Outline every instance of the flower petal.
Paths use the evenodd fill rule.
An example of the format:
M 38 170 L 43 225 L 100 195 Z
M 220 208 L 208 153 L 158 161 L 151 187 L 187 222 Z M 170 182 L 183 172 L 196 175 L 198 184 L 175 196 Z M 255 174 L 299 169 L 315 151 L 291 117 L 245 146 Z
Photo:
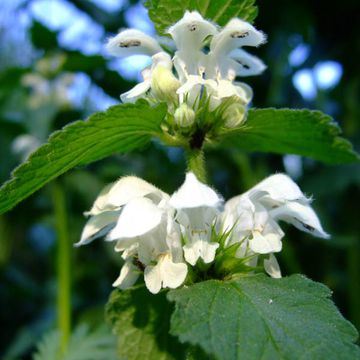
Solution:
M 136 29 L 128 29 L 121 32 L 114 37 L 109 40 L 106 46 L 107 49 L 110 54 L 120 57 L 125 57 L 133 55 L 146 55 L 151 56 L 157 53 L 162 51 L 162 49 L 158 42 L 153 38 Z
M 171 70 L 173 65 L 171 57 L 169 54 L 163 51 L 157 53 L 152 56 L 152 69 L 159 65 L 167 69 Z
M 197 75 L 201 74 L 204 68 L 206 60 L 206 55 L 201 51 L 204 45 L 204 41 L 208 36 L 216 34 L 217 32 L 216 26 L 209 22 L 203 19 L 199 13 L 195 11 L 192 12 L 186 11 L 182 19 L 180 20 L 168 29 L 168 33 L 171 35 L 175 42 L 178 50 L 175 54 L 174 60 L 175 66 L 178 72 L 181 81 L 183 81 L 183 73 L 188 74 Z
M 249 23 L 238 18 L 234 18 L 226 25 L 220 33 L 214 36 L 211 42 L 210 47 L 211 52 L 216 56 L 222 55 L 226 55 L 235 49 L 244 46 L 258 46 L 266 41 L 266 36 L 260 31 L 259 31 Z
M 179 51 L 186 50 L 190 52 L 194 50 L 201 50 L 203 46 L 203 40 L 210 35 L 215 35 L 217 32 L 216 26 L 210 22 L 206 20 L 196 11 L 191 11 L 193 12 L 186 11 L 183 18 L 169 28 L 168 32 L 174 40 Z
M 303 203 L 309 203 L 310 199 L 306 198 L 296 183 L 288 176 L 284 174 L 276 174 L 271 176 L 270 176 L 259 183 L 254 187 L 247 192 L 248 196 L 252 198 L 257 197 L 258 194 L 262 192 L 261 196 L 264 196 L 264 200 L 265 201 L 261 200 L 262 203 L 266 202 L 270 202 L 270 208 L 273 205 L 282 204 L 288 201 L 297 201 Z
M 120 215 L 117 223 L 113 230 L 109 234 L 107 238 L 109 241 L 121 239 L 131 239 L 145 234 L 156 228 L 161 223 L 163 211 L 156 206 L 150 199 L 144 198 L 135 198 L 125 205 Z
M 110 183 L 103 188 L 97 197 L 90 211 L 84 213 L 86 216 L 91 215 L 96 215 L 104 211 L 115 210 L 116 208 L 117 207 L 108 203 L 108 196 L 109 192 L 114 185 L 114 183 Z
M 262 73 L 266 68 L 265 64 L 257 57 L 249 54 L 245 50 L 241 49 L 236 49 L 230 53 L 230 57 L 234 60 L 233 68 L 237 76 L 247 76 L 258 75 Z
M 160 202 L 162 199 L 170 197 L 159 189 L 140 178 L 132 176 L 122 178 L 113 185 L 108 193 L 107 201 L 109 205 L 116 207 L 123 206 L 131 200 L 137 197 L 151 197 L 154 201 L 156 203 Z
M 273 278 L 281 278 L 281 271 L 278 263 L 276 257 L 272 254 L 270 254 L 268 259 L 264 259 L 264 268 L 267 273 Z
M 161 262 L 161 269 L 160 267 L 162 282 L 162 287 L 176 288 L 180 286 L 184 282 L 186 278 L 188 269 L 186 263 L 175 263 L 172 261 L 170 256 L 164 256 Z
M 160 268 L 159 264 L 158 264 L 154 266 L 146 266 L 144 273 L 144 278 L 146 286 L 151 293 L 156 294 L 160 291 L 162 286 L 162 282 Z
M 253 91 L 251 87 L 245 83 L 241 82 L 236 82 L 232 83 L 234 84 L 237 91 L 237 95 L 238 97 L 243 99 L 243 101 L 247 104 L 252 100 L 253 96 Z
M 113 284 L 114 287 L 117 287 L 123 290 L 127 289 L 134 285 L 137 280 L 139 276 L 139 271 L 136 266 L 131 262 L 133 261 L 126 261 L 122 267 L 120 273 L 119 277 L 117 278 Z
M 123 102 L 133 103 L 134 102 L 142 96 L 146 94 L 146 93 L 150 88 L 151 84 L 149 80 L 145 81 L 138 84 L 130 90 L 122 94 L 121 95 L 120 97 Z
M 93 216 L 89 219 L 84 228 L 81 235 L 80 241 L 73 246 L 79 246 L 87 244 L 91 242 L 97 238 L 104 236 L 115 226 L 120 213 L 120 211 L 106 211 Z
M 194 267 L 199 258 L 203 259 L 204 263 L 210 263 L 215 259 L 216 250 L 219 246 L 219 243 L 210 242 L 200 239 L 198 239 L 188 244 L 183 247 L 185 260 Z
M 253 231 L 253 237 L 249 242 L 250 249 L 254 252 L 260 254 L 266 254 L 281 251 L 282 247 L 281 236 L 280 238 L 277 234 L 271 233 L 264 235 L 257 231 Z
M 170 205 L 177 209 L 190 208 L 201 207 L 205 206 L 212 207 L 217 207 L 221 205 L 222 201 L 221 197 L 212 189 L 206 185 L 200 182 L 193 173 L 190 172 L 186 174 L 185 182 L 182 185 L 171 197 L 169 201 Z
M 270 213 L 274 219 L 282 220 L 292 224 L 296 227 L 301 230 L 309 233 L 317 237 L 328 239 L 330 235 L 326 233 L 323 229 L 319 220 L 315 212 L 309 205 L 305 205 L 294 201 L 295 202 L 289 202 L 284 205 L 274 209 Z

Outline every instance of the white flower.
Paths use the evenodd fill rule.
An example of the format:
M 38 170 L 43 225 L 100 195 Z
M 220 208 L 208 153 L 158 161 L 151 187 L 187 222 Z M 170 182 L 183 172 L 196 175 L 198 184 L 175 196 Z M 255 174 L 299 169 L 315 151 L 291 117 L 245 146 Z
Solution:
M 264 268 L 265 270 L 271 277 L 276 278 L 281 278 L 281 271 L 278 263 L 276 257 L 272 254 L 271 253 L 267 259 L 264 259 Z
M 146 285 L 150 292 L 154 293 L 158 293 L 161 288 L 176 288 L 180 286 L 184 281 L 186 277 L 187 271 L 187 267 L 185 263 L 174 263 L 170 253 L 159 254 L 158 260 L 156 265 L 152 266 L 147 266 L 145 269 L 144 277 Z
M 230 237 L 227 240 L 227 246 L 236 243 L 240 244 L 236 255 L 240 258 L 256 254 L 271 254 L 264 261 L 264 268 L 272 277 L 281 277 L 280 270 L 273 253 L 281 251 L 282 245 L 281 240 L 284 234 L 277 222 L 282 220 L 292 224 L 301 230 L 308 232 L 317 237 L 328 238 L 329 236 L 322 228 L 319 220 L 316 214 L 310 205 L 311 200 L 304 195 L 296 184 L 287 176 L 283 174 L 276 174 L 264 180 L 244 194 L 235 197 L 229 200 L 225 205 L 225 210 L 222 215 L 222 222 L 224 229 L 232 229 Z
M 172 65 L 171 58 L 167 53 L 163 52 L 159 52 L 152 56 L 152 66 L 145 68 L 142 72 L 142 74 L 144 81 L 138 84 L 133 88 L 129 91 L 125 93 L 120 96 L 123 102 L 134 102 L 138 99 L 146 95 L 152 87 L 156 95 L 160 95 L 159 100 L 164 100 L 163 94 L 169 91 L 175 92 L 179 86 L 175 78 L 171 73 Z M 170 88 L 166 83 L 163 87 L 157 85 L 168 78 L 172 79 L 172 83 L 177 83 Z M 160 76 L 156 73 L 160 72 Z
M 163 50 L 156 40 L 140 31 L 135 29 L 128 29 L 121 32 L 116 36 L 110 39 L 109 40 L 106 46 L 107 49 L 110 54 L 120 57 L 127 57 L 133 55 L 145 55 L 152 56 Z
M 154 186 L 141 179 L 131 176 L 125 177 L 103 189 L 96 200 L 90 211 L 86 213 L 90 218 L 84 228 L 79 245 L 87 244 L 96 238 L 106 236 L 106 241 L 116 241 L 115 251 L 120 252 L 124 262 L 119 275 L 113 285 L 125 290 L 133 285 L 143 273 L 145 283 L 150 292 L 157 293 L 163 288 L 176 288 L 182 285 L 187 278 L 189 265 L 197 267 L 197 271 L 214 266 L 213 270 L 224 264 L 226 273 L 231 273 L 231 264 L 235 264 L 235 272 L 239 267 L 249 272 L 261 267 L 271 276 L 275 278 L 281 277 L 281 272 L 274 254 L 281 251 L 284 233 L 278 223 L 281 219 L 316 236 L 327 238 L 328 236 L 322 228 L 318 218 L 310 205 L 311 201 L 288 176 L 281 174 L 271 176 L 243 194 L 228 200 L 223 210 L 223 199 L 213 189 L 199 181 L 194 174 L 189 172 L 181 186 L 171 197 Z M 226 260 L 226 255 L 239 259 Z M 220 260 L 216 261 L 217 255 Z
M 104 236 L 113 228 L 114 228 L 119 217 L 122 207 L 130 201 L 139 197 L 148 197 L 154 199 L 158 202 L 167 197 L 167 195 L 152 185 L 143 180 L 132 176 L 121 178 L 117 183 L 107 185 L 99 194 L 90 211 L 85 213 L 85 215 L 90 215 L 91 217 L 86 224 L 82 233 L 80 241 L 74 245 L 78 246 L 87 244 L 97 238 Z
M 115 249 L 118 251 L 126 251 L 129 247 L 136 246 L 136 252 L 132 254 L 132 258 L 139 261 L 144 268 L 144 276 L 145 284 L 151 292 L 156 293 L 163 287 L 177 287 L 183 283 L 187 274 L 187 265 L 183 262 L 182 253 L 178 251 L 181 247 L 180 233 L 173 230 L 174 226 L 173 221 L 173 210 L 167 206 L 168 197 L 164 196 L 162 201 L 158 202 L 146 197 L 139 197 L 131 200 L 124 207 L 119 217 L 116 225 L 107 236 L 107 240 L 111 241 L 113 240 L 117 241 Z M 138 272 L 138 270 L 129 267 L 126 271 L 126 276 L 122 276 L 120 272 L 120 277 L 116 283 L 119 286 L 124 287 L 123 283 L 130 277 L 135 278 L 134 272 Z
M 237 75 L 244 75 L 244 69 L 249 68 L 254 75 L 261 73 L 265 68 L 264 64 L 257 58 L 248 54 L 243 50 L 238 49 L 244 46 L 258 46 L 266 41 L 266 37 L 262 32 L 257 30 L 250 24 L 240 19 L 234 18 L 224 27 L 224 29 L 213 38 L 210 44 L 210 48 L 209 59 L 206 70 L 207 77 L 213 77 L 215 73 L 220 73 L 223 78 L 228 78 L 233 79 Z M 245 71 L 245 76 L 250 74 L 250 73 Z
M 251 88 L 246 84 L 234 81 L 237 76 L 246 76 L 259 74 L 265 69 L 265 65 L 256 57 L 249 54 L 241 48 L 245 46 L 257 46 L 265 42 L 265 35 L 250 24 L 240 19 L 234 18 L 220 31 L 217 25 L 204 19 L 197 11 L 186 11 L 182 19 L 169 27 L 168 32 L 172 38 L 177 49 L 172 59 L 162 48 L 156 40 L 137 30 L 124 30 L 108 42 L 107 47 L 108 51 L 115 56 L 123 57 L 139 54 L 147 55 L 152 58 L 152 65 L 141 72 L 145 80 L 120 97 L 125 102 L 133 102 L 142 97 L 152 101 L 165 101 L 168 105 L 168 111 L 173 117 L 178 107 L 185 103 L 194 110 L 196 123 L 196 111 L 202 112 L 202 106 L 211 112 L 221 106 L 230 106 L 235 102 L 242 104 L 242 110 L 231 116 L 231 120 L 219 114 L 226 127 L 232 127 L 240 125 L 245 118 L 246 108 L 253 96 Z M 203 47 L 208 45 L 211 49 L 207 54 Z M 174 66 L 176 73 L 172 73 Z M 227 102 L 230 97 L 233 101 Z
M 186 11 L 182 19 L 180 20 L 168 29 L 168 33 L 172 36 L 178 50 L 175 54 L 175 59 L 182 63 L 184 67 L 182 70 L 185 70 L 188 75 L 199 75 L 199 68 L 204 67 L 206 57 L 202 50 L 204 44 L 204 40 L 209 36 L 214 35 L 218 32 L 216 26 L 210 22 L 203 19 L 199 13 L 195 11 L 190 12 Z M 178 66 L 176 66 L 176 67 L 178 71 Z
M 222 199 L 213 189 L 198 181 L 193 173 L 187 173 L 184 184 L 172 196 L 169 202 L 177 211 L 176 219 L 180 225 L 182 233 L 186 242 L 185 246 L 183 247 L 185 260 L 190 264 L 194 266 L 200 257 L 205 263 L 209 263 L 214 260 L 216 250 L 220 244 L 211 241 L 211 233 L 214 222 L 219 212 L 219 209 L 222 204 Z
M 218 243 L 211 242 L 212 229 L 221 204 L 222 200 L 216 192 L 196 179 L 194 174 L 188 172 L 184 184 L 171 197 L 147 182 L 135 177 L 125 177 L 113 184 L 108 185 L 99 195 L 91 209 L 87 214 L 91 216 L 84 228 L 80 241 L 77 246 L 86 244 L 99 237 L 106 236 L 106 241 L 116 241 L 115 251 L 122 252 L 122 257 L 125 261 L 119 276 L 113 285 L 125 290 L 134 284 L 143 271 L 146 286 L 153 293 L 159 292 L 161 288 L 175 288 L 179 286 L 185 281 L 187 274 L 187 263 L 194 265 L 200 257 L 204 263 L 211 263 L 214 259 Z

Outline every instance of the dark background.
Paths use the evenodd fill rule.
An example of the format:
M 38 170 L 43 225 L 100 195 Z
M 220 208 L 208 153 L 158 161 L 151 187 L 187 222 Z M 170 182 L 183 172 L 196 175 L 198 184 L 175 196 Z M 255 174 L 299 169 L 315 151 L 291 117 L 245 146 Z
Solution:
M 140 68 L 145 66 L 144 59 L 121 61 L 108 57 L 103 48 L 106 38 L 124 27 L 137 27 L 150 33 L 154 30 L 140 6 L 136 1 L 34 0 L 1 0 L 0 5 L 0 147 L 0 182 L 5 182 L 12 169 L 24 159 L 29 151 L 45 141 L 49 133 L 76 119 L 82 119 L 119 101 L 119 94 L 135 85 Z M 319 109 L 333 116 L 341 126 L 345 136 L 353 142 L 356 149 L 360 150 L 359 105 L 360 83 L 358 65 L 360 41 L 358 18 L 360 7 L 357 0 L 344 0 L 333 5 L 329 1 L 279 0 L 275 1 L 259 0 L 259 15 L 255 22 L 256 27 L 268 34 L 268 43 L 251 52 L 261 57 L 269 69 L 260 77 L 243 78 L 254 88 L 253 105 L 257 107 L 285 107 Z M 212 150 L 208 155 L 208 168 L 213 185 L 227 198 L 242 192 L 266 176 L 276 172 L 286 172 L 295 179 L 306 193 L 315 197 L 314 206 L 325 228 L 332 236 L 330 241 L 316 239 L 285 225 L 287 235 L 279 259 L 284 274 L 303 273 L 312 279 L 324 283 L 332 289 L 335 302 L 345 316 L 360 329 L 360 169 L 359 165 L 327 166 L 306 158 L 255 153 L 250 156 L 238 151 Z M 8 359 L 28 359 L 41 335 L 55 326 L 57 281 L 55 267 L 57 252 L 53 210 L 52 189 L 50 184 L 0 218 L 0 352 Z M 185 168 L 183 155 L 179 149 L 166 149 L 155 142 L 145 150 L 122 156 L 114 156 L 86 167 L 73 169 L 61 179 L 66 195 L 71 242 L 77 242 L 85 221 L 82 213 L 89 208 L 101 187 L 123 175 L 135 174 L 171 193 L 182 183 Z M 111 285 L 118 274 L 120 261 L 110 245 L 98 240 L 90 246 L 72 250 L 72 299 L 74 324 L 84 320 L 94 324 L 102 321 L 103 307 L 111 290 Z

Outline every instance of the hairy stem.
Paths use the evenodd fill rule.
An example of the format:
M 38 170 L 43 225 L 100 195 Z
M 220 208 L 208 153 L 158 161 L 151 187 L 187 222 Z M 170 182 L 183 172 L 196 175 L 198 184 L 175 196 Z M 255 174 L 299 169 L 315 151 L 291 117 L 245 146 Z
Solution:
M 58 240 L 57 249 L 57 277 L 58 281 L 57 304 L 58 327 L 61 333 L 61 347 L 62 353 L 66 352 L 67 346 L 71 331 L 71 245 L 69 240 L 66 205 L 64 189 L 62 183 L 58 180 L 56 180 L 53 185 L 53 197 L 56 226 Z
M 206 173 L 205 162 L 204 153 L 202 149 L 190 149 L 186 151 L 186 153 L 187 169 L 195 174 L 199 181 L 206 183 L 207 181 L 207 177 Z

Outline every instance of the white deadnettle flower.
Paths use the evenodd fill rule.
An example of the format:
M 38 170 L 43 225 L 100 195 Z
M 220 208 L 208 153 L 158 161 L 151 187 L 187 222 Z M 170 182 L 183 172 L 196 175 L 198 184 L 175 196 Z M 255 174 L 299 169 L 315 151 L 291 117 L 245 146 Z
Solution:
M 180 228 L 185 241 L 185 246 L 183 247 L 185 260 L 190 264 L 194 266 L 200 257 L 204 263 L 211 263 L 215 257 L 216 250 L 219 246 L 219 243 L 211 242 L 211 233 L 216 217 L 219 213 L 219 209 L 222 204 L 222 198 L 211 188 L 198 181 L 193 173 L 187 173 L 185 183 L 172 195 L 169 204 L 177 210 L 176 220 L 180 224 Z
M 121 32 L 117 35 L 109 40 L 106 46 L 108 52 L 119 57 L 127 57 L 133 55 L 145 55 L 152 56 L 159 52 L 162 52 L 162 48 L 156 40 L 140 31 L 135 29 L 128 29 Z
M 142 270 L 137 265 L 137 261 L 144 269 L 144 276 L 146 285 L 151 292 L 156 293 L 163 287 L 176 288 L 184 282 L 187 274 L 187 266 L 183 261 L 181 246 L 180 233 L 176 228 L 173 217 L 174 210 L 167 205 L 169 198 L 167 194 L 141 179 L 134 177 L 126 177 L 113 184 L 108 185 L 99 195 L 92 208 L 87 214 L 91 216 L 84 229 L 80 241 L 77 246 L 86 244 L 98 237 L 106 235 L 108 241 L 118 241 L 114 250 L 123 252 L 122 257 L 125 261 L 119 276 L 113 285 L 125 290 L 134 284 Z
M 272 254 L 281 251 L 282 245 L 281 240 L 284 234 L 277 222 L 282 220 L 292 224 L 301 230 L 308 232 L 317 237 L 328 238 L 329 236 L 322 228 L 319 220 L 316 214 L 310 205 L 311 200 L 304 195 L 296 184 L 287 176 L 283 174 L 276 174 L 267 178 L 245 193 L 229 200 L 225 205 L 225 210 L 222 215 L 223 225 L 224 229 L 233 229 L 228 240 L 228 245 L 235 243 L 240 242 L 239 250 L 236 255 L 240 258 L 258 254 L 270 254 L 268 258 L 264 260 L 264 268 L 272 277 L 280 277 L 281 275 L 276 259 Z M 256 255 L 253 259 L 257 259 Z
M 206 56 L 202 50 L 205 39 L 216 34 L 217 32 L 217 27 L 209 21 L 204 20 L 198 12 L 194 11 L 190 12 L 186 11 L 183 18 L 169 28 L 168 32 L 172 37 L 178 50 L 176 51 L 174 61 L 180 77 L 182 71 L 185 71 L 187 75 L 198 75 L 204 72 L 200 70 L 205 66 Z M 178 70 L 178 64 L 182 64 L 181 69 Z
M 86 212 L 84 215 L 91 216 L 84 228 L 79 242 L 74 245 L 78 246 L 87 244 L 97 238 L 104 236 L 115 226 L 123 207 L 132 200 L 141 197 L 147 197 L 159 202 L 169 196 L 160 190 L 140 178 L 130 176 L 122 178 L 118 181 L 112 184 L 107 185 L 99 194 L 90 211 Z
M 226 99 L 233 98 L 235 103 L 243 104 L 243 111 L 232 112 L 232 119 L 224 122 L 224 126 L 234 127 L 240 124 L 245 118 L 246 107 L 252 99 L 252 90 L 248 85 L 234 81 L 237 76 L 259 75 L 266 67 L 260 59 L 249 54 L 241 48 L 245 46 L 258 46 L 266 41 L 266 37 L 262 32 L 257 30 L 250 24 L 234 17 L 220 32 L 217 25 L 204 19 L 197 11 L 186 11 L 183 18 L 169 28 L 168 32 L 172 38 L 177 48 L 173 59 L 164 51 L 156 40 L 138 30 L 124 30 L 108 42 L 107 47 L 108 51 L 115 56 L 123 57 L 139 54 L 147 55 L 152 58 L 152 65 L 142 72 L 144 81 L 120 97 L 125 102 L 133 102 L 142 97 L 168 102 L 168 110 L 173 116 L 177 107 L 184 103 L 196 111 L 203 103 L 212 111 L 219 107 Z M 209 43 L 210 52 L 206 53 L 203 48 Z M 173 72 L 173 65 L 176 71 L 177 77 Z
M 213 262 L 219 243 L 211 243 L 211 231 L 222 199 L 212 189 L 198 181 L 193 173 L 188 173 L 184 183 L 176 193 L 171 197 L 147 182 L 135 177 L 125 177 L 116 182 L 105 187 L 96 200 L 90 211 L 85 214 L 91 216 L 84 228 L 80 241 L 77 246 L 86 244 L 99 237 L 107 235 L 105 240 L 116 241 L 115 250 L 121 252 L 125 262 L 119 276 L 113 285 L 125 290 L 134 284 L 139 276 L 143 271 L 146 287 L 153 293 L 158 293 L 163 287 L 176 288 L 184 282 L 187 275 L 187 267 L 185 260 L 194 266 L 200 257 L 206 263 Z
M 188 274 L 188 264 L 193 265 L 210 264 L 214 262 L 221 242 L 220 258 L 229 246 L 237 245 L 235 256 L 251 269 L 259 265 L 271 276 L 276 278 L 281 277 L 281 272 L 274 253 L 281 252 L 284 233 L 277 222 L 282 220 L 292 224 L 302 230 L 319 237 L 328 238 L 328 234 L 324 232 L 317 216 L 310 205 L 311 201 L 288 176 L 281 174 L 270 176 L 245 193 L 229 200 L 223 210 L 223 199 L 212 189 L 198 180 L 193 173 L 188 173 L 183 184 L 171 197 L 154 186 L 141 179 L 131 176 L 125 177 L 103 189 L 90 210 L 85 214 L 90 216 L 77 246 L 86 244 L 99 237 L 106 236 L 107 241 L 116 241 L 115 250 L 122 253 L 124 264 L 114 285 L 122 289 L 127 289 L 135 283 L 140 275 L 144 275 L 145 283 L 150 292 L 157 293 L 163 288 L 176 288 L 183 284 Z M 223 231 L 227 234 L 222 242 Z M 258 264 L 260 255 L 263 262 Z
M 206 70 L 208 76 L 212 77 L 214 72 L 219 72 L 223 78 L 233 78 L 237 75 L 242 76 L 250 75 L 249 70 L 251 70 L 251 74 L 254 75 L 261 73 L 265 69 L 265 65 L 257 58 L 248 54 L 244 50 L 238 49 L 244 46 L 258 46 L 262 44 L 266 41 L 266 37 L 262 32 L 257 30 L 250 24 L 240 19 L 234 18 L 224 27 L 224 29 L 213 38 L 210 44 L 209 62 Z
M 157 203 L 150 199 L 145 197 L 135 198 L 125 205 L 115 227 L 108 235 L 107 240 L 117 240 L 115 251 L 126 251 L 129 247 L 136 246 L 136 252 L 130 256 L 126 255 L 126 259 L 130 259 L 137 260 L 144 268 L 144 276 L 145 284 L 152 293 L 158 293 L 162 287 L 176 288 L 181 285 L 185 280 L 187 273 L 187 267 L 182 258 L 180 234 L 174 230 L 173 210 L 167 206 L 168 197 L 164 196 L 163 200 Z M 124 288 L 123 282 L 127 283 L 131 279 L 135 278 L 134 273 L 138 274 L 139 270 L 129 267 L 121 271 L 119 279 L 114 283 L 123 288 Z

